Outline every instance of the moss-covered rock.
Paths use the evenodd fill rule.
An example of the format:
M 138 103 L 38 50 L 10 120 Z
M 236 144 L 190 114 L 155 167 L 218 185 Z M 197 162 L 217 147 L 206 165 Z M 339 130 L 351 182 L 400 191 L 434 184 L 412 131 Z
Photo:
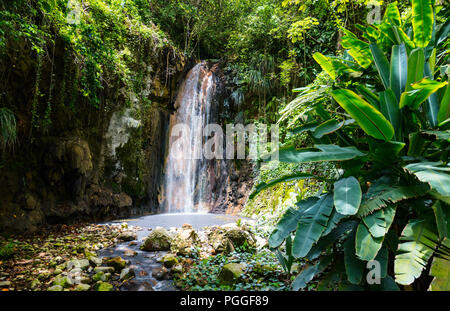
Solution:
M 116 272 L 119 272 L 126 267 L 127 263 L 124 259 L 118 256 L 116 257 L 110 258 L 105 260 L 106 265 L 107 265 L 114 268 Z
M 245 266 L 243 264 L 235 263 L 230 263 L 225 265 L 224 265 L 221 270 L 218 277 L 221 285 L 231 285 L 235 283 L 244 273 Z
M 172 241 L 172 239 L 166 229 L 160 227 L 155 229 L 154 229 L 145 240 L 143 244 L 141 245 L 140 249 L 144 250 L 145 251 L 165 251 L 170 249 Z
M 178 260 L 176 256 L 172 254 L 167 254 L 161 258 L 161 261 L 166 268 L 170 268 L 178 264 Z
M 109 283 L 100 281 L 96 283 L 94 289 L 97 291 L 113 291 L 114 289 L 113 285 L 112 285 Z

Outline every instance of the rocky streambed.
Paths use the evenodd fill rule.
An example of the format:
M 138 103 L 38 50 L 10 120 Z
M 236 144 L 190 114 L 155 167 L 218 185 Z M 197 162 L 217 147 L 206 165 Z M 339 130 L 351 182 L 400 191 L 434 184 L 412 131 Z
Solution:
M 1 240 L 0 265 L 0 290 L 6 291 L 10 290 L 85 291 L 91 290 L 102 291 L 127 290 L 138 291 L 167 290 L 177 290 L 177 284 L 173 280 L 182 277 L 194 262 L 219 254 L 229 254 L 242 247 L 257 248 L 264 244 L 265 240 L 255 237 L 247 228 L 244 221 L 238 225 L 234 217 L 213 215 L 158 215 L 120 222 L 96 225 L 62 226 L 32 236 Z M 241 266 L 230 266 L 222 273 L 225 283 L 232 282 Z M 192 224 L 184 221 L 192 220 Z

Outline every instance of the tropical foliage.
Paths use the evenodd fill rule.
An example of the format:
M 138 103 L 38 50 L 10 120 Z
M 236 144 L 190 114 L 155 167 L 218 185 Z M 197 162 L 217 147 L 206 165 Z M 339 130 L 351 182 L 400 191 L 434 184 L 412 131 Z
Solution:
M 301 200 L 284 214 L 269 240 L 270 248 L 280 248 L 286 240 L 286 251 L 292 250 L 292 256 L 310 262 L 310 267 L 302 271 L 293 282 L 293 289 L 302 289 L 315 277 L 321 275 L 321 286 L 328 289 L 365 287 L 374 289 L 395 290 L 400 285 L 424 289 L 429 285 L 422 277 L 431 266 L 431 275 L 435 277 L 429 288 L 435 290 L 449 289 L 447 282 L 450 254 L 448 243 L 450 216 L 449 113 L 450 101 L 448 39 L 449 28 L 448 8 L 432 4 L 430 0 L 413 0 L 411 9 L 401 14 L 396 2 L 388 4 L 381 23 L 358 27 L 361 36 L 343 28 L 342 46 L 347 50 L 343 55 L 327 56 L 317 52 L 313 57 L 332 80 L 332 84 L 320 87 L 313 85 L 300 90 L 300 95 L 284 113 L 285 118 L 294 118 L 298 127 L 292 129 L 292 135 L 308 132 L 314 144 L 312 148 L 283 147 L 280 151 L 280 162 L 334 162 L 339 171 L 338 177 L 330 179 L 319 175 L 313 177 L 298 173 L 297 179 L 311 178 L 326 179 L 326 188 L 322 194 Z M 379 265 L 381 281 L 376 284 L 369 277 L 374 261 Z M 330 103 L 325 104 L 317 98 L 330 99 Z M 253 196 L 263 187 L 257 185 Z M 327 110 L 327 104 L 335 108 Z M 276 182 L 285 182 L 282 177 Z

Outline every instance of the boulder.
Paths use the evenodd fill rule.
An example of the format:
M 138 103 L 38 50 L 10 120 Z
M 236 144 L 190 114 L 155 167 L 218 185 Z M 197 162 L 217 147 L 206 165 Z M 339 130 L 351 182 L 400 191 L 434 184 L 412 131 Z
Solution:
M 112 267 L 98 267 L 94 268 L 94 273 L 102 272 L 105 273 L 113 273 L 115 269 Z
M 256 242 L 252 236 L 249 232 L 239 228 L 233 228 L 229 230 L 228 230 L 225 235 L 233 244 L 234 248 L 237 248 L 245 246 L 252 248 L 256 247 Z
M 218 276 L 220 284 L 223 285 L 231 285 L 235 283 L 244 273 L 245 265 L 237 263 L 230 263 L 223 266 Z
M 95 282 L 102 281 L 107 281 L 111 279 L 111 273 L 97 272 L 93 277 L 93 281 Z
M 172 239 L 166 229 L 159 227 L 158 227 L 150 233 L 143 243 L 140 248 L 145 251 L 166 251 L 170 249 L 171 245 Z
M 184 225 L 177 234 L 174 239 L 171 246 L 171 252 L 178 255 L 185 256 L 191 254 L 195 246 L 198 246 L 199 242 L 198 236 L 195 230 L 189 225 Z
M 219 228 L 217 228 L 210 233 L 209 233 L 208 237 L 208 241 L 214 250 L 215 255 L 216 254 L 220 253 L 227 254 L 232 252 L 235 250 L 233 244 L 230 239 L 226 236 L 226 230 Z
M 178 259 L 172 254 L 167 254 L 161 258 L 161 261 L 166 268 L 170 268 L 177 264 L 178 264 Z
M 58 285 L 64 288 L 68 288 L 73 286 L 74 284 L 70 277 L 64 276 L 57 276 L 53 281 L 52 285 Z

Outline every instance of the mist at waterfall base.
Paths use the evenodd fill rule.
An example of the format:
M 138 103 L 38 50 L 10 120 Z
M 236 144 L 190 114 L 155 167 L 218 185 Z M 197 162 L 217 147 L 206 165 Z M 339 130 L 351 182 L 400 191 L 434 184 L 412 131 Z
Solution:
M 217 176 L 226 176 L 227 172 L 225 161 L 218 159 L 197 159 L 191 155 L 201 153 L 202 143 L 197 140 L 204 139 L 203 130 L 207 124 L 216 122 L 217 115 L 214 105 L 216 88 L 218 79 L 210 68 L 203 62 L 198 64 L 189 72 L 180 89 L 175 104 L 176 111 L 170 118 L 169 151 L 166 159 L 162 206 L 165 213 L 207 213 L 212 209 L 220 194 L 221 181 Z M 193 148 L 171 148 L 178 138 L 170 132 L 176 124 L 186 124 L 189 128 L 188 142 Z

